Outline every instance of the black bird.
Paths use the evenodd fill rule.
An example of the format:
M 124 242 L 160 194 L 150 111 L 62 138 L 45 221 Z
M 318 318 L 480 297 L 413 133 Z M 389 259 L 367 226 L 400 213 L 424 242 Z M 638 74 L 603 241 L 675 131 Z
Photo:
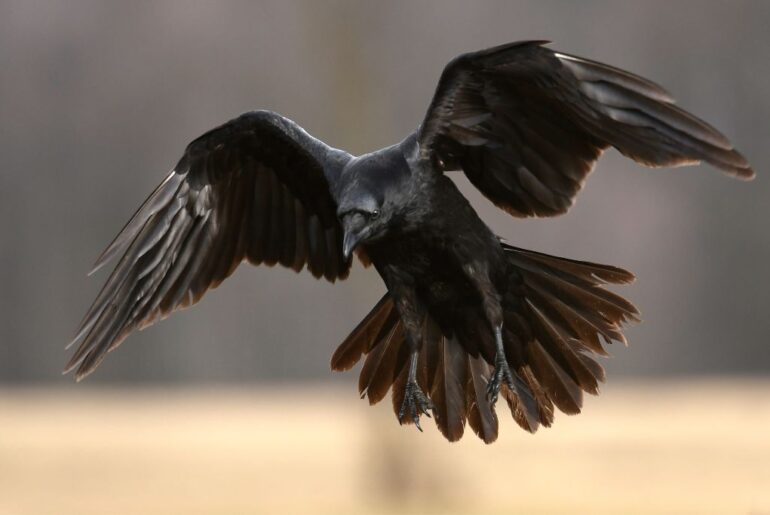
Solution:
M 515 217 L 554 216 L 567 211 L 601 153 L 610 147 L 647 166 L 677 166 L 706 162 L 737 178 L 749 180 L 755 175 L 746 159 L 716 129 L 674 105 L 666 90 L 641 77 L 601 63 L 547 49 L 541 41 L 512 43 L 459 56 L 446 65 L 421 127 L 396 145 L 357 157 L 325 145 L 289 120 L 269 111 L 247 112 L 191 142 L 180 161 L 97 260 L 96 270 L 117 254 L 123 255 L 79 327 L 73 343 L 83 339 L 65 369 L 85 378 L 130 333 L 193 304 L 231 274 L 241 261 L 307 270 L 332 282 L 347 277 L 354 250 L 365 265 L 374 264 L 388 291 L 332 356 L 333 370 L 348 370 L 366 354 L 358 389 L 374 405 L 392 388 L 393 406 L 400 422 L 419 424 L 419 416 L 433 412 L 440 431 L 451 441 L 461 438 L 466 422 L 485 443 L 496 439 L 499 426 L 494 404 L 502 396 L 519 425 L 530 432 L 552 423 L 555 407 L 568 414 L 580 412 L 583 392 L 594 394 L 605 373 L 591 355 L 606 355 L 602 342 L 624 341 L 621 324 L 639 319 L 634 305 L 601 286 L 630 283 L 634 275 L 620 268 L 552 256 L 506 245 L 487 227 L 445 172 L 461 170 L 488 199 Z

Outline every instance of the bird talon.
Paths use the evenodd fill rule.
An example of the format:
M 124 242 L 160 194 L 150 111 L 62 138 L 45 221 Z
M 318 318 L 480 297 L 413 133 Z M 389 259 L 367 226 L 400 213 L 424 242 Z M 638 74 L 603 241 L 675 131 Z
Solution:
M 503 356 L 497 355 L 495 361 L 495 368 L 487 386 L 487 398 L 492 406 L 497 402 L 502 384 L 505 383 L 509 390 L 515 391 L 513 379 L 513 376 L 504 355 Z
M 435 408 L 430 400 L 422 391 L 416 383 L 412 382 L 407 382 L 404 399 L 398 415 L 399 422 L 403 424 L 405 416 L 408 412 L 412 420 L 419 431 L 423 432 L 419 419 L 422 414 L 432 419 L 429 411 Z
M 491 405 L 494 405 L 497 401 L 499 389 L 500 387 L 495 378 L 491 378 L 489 382 L 487 388 L 487 398 Z
M 419 420 L 419 416 L 418 416 L 415 414 L 413 414 L 413 420 L 415 424 L 415 425 L 420 432 L 423 432 Z

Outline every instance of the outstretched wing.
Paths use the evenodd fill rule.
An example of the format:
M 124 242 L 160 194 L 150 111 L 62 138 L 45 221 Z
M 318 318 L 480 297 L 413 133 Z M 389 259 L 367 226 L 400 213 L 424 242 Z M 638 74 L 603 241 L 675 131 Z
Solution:
M 653 167 L 686 165 L 705 161 L 736 178 L 751 179 L 755 175 L 746 160 L 725 137 L 708 124 L 674 105 L 673 100 L 660 86 L 628 72 L 593 61 L 553 51 L 543 47 L 544 42 L 518 42 L 459 56 L 449 63 L 443 72 L 433 99 L 418 134 L 421 157 L 430 160 L 442 170 L 462 169 L 474 185 L 499 207 L 516 216 L 553 216 L 567 211 L 602 151 L 611 146 L 638 162 Z
M 216 287 L 245 259 L 254 264 L 280 264 L 298 271 L 305 267 L 317 278 L 324 277 L 330 281 L 346 277 L 350 266 L 342 257 L 342 229 L 336 217 L 336 203 L 331 192 L 344 165 L 352 156 L 328 146 L 311 136 L 293 122 L 274 113 L 259 111 L 245 114 L 207 133 L 190 143 L 176 167 L 146 201 L 97 261 L 94 271 L 104 265 L 111 257 L 123 252 L 121 259 L 83 320 L 72 343 L 83 339 L 64 372 L 77 368 L 78 380 L 88 374 L 134 329 L 145 327 L 177 310 L 195 304 L 208 289 Z

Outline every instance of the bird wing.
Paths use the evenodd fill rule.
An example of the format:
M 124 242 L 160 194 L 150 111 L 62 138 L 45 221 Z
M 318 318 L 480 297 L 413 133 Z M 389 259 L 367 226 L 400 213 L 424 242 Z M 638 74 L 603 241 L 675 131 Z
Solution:
M 659 86 L 641 77 L 607 65 L 544 48 L 539 40 L 513 43 L 459 56 L 449 63 L 444 70 L 425 118 L 418 132 L 420 156 L 444 171 L 462 169 L 472 183 L 499 207 L 516 216 L 553 216 L 566 212 L 603 150 L 611 146 L 636 161 L 651 167 L 688 165 L 704 161 L 737 178 L 750 179 L 755 175 L 747 161 L 722 134 L 706 123 L 674 105 L 671 96 Z
M 122 257 L 83 320 L 72 343 L 83 339 L 64 372 L 77 368 L 77 379 L 89 374 L 109 351 L 117 347 L 127 335 L 198 301 L 208 289 L 216 287 L 245 259 L 254 264 L 281 265 L 300 271 L 305 266 L 317 278 L 323 277 L 332 282 L 347 276 L 350 265 L 342 256 L 342 229 L 336 217 L 336 203 L 332 192 L 342 168 L 352 156 L 328 146 L 311 136 L 293 122 L 274 113 L 259 111 L 245 114 L 208 132 L 189 144 L 177 166 L 145 202 L 97 261 L 94 271 L 122 251 Z

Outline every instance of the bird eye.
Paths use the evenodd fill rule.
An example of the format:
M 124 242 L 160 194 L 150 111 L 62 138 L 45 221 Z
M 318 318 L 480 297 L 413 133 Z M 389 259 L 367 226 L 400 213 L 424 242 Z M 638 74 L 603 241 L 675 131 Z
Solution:
M 380 212 L 379 210 L 375 210 L 370 213 L 370 217 L 373 219 L 377 218 L 379 216 Z

